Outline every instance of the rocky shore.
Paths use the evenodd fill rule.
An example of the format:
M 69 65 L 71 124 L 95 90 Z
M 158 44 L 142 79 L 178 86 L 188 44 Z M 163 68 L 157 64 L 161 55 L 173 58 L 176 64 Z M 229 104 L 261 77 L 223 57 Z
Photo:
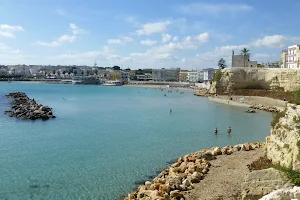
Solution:
M 47 120 L 51 118 L 55 118 L 55 117 L 52 112 L 52 108 L 37 103 L 34 99 L 30 99 L 25 93 L 21 92 L 14 92 L 16 93 L 12 93 L 6 94 L 6 97 L 11 98 L 12 98 L 11 106 L 11 110 L 6 110 L 5 113 L 6 114 L 10 117 L 14 117 L 26 120 L 34 120 L 38 119 Z
M 251 105 L 250 108 L 255 109 L 261 110 L 269 112 L 280 112 L 280 109 L 275 106 L 267 106 L 266 104 L 266 106 L 259 104 L 257 105 Z
M 177 199 L 182 200 L 187 199 L 185 196 L 189 190 L 193 189 L 195 185 L 203 180 L 208 172 L 211 165 L 210 161 L 214 160 L 220 155 L 230 155 L 238 151 L 248 151 L 264 147 L 265 143 L 253 142 L 255 143 L 249 143 L 223 147 L 223 148 L 218 147 L 214 147 L 210 149 L 205 149 L 198 152 L 192 153 L 179 158 L 178 160 L 169 167 L 165 169 L 156 177 L 151 181 L 146 181 L 144 185 L 140 185 L 137 190 L 129 194 L 124 200 L 131 200 L 138 199 L 149 200 L 153 199 L 168 200 L 175 200 Z

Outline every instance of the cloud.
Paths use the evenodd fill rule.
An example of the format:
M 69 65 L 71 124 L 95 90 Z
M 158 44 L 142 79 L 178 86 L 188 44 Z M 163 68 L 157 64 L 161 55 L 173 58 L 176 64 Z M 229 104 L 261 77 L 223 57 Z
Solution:
M 208 3 L 190 3 L 192 4 L 183 5 L 176 8 L 177 11 L 183 14 L 194 15 L 204 15 L 206 14 L 213 15 L 221 13 L 227 13 L 240 12 L 244 12 L 253 10 L 253 7 L 245 4 L 238 4 L 222 3 L 218 4 Z
M 164 43 L 169 42 L 172 38 L 173 37 L 169 34 L 162 33 L 162 42 Z
M 36 44 L 41 46 L 56 47 L 62 45 L 64 43 L 71 43 L 78 39 L 78 35 L 84 31 L 83 29 L 78 28 L 75 24 L 71 23 L 70 23 L 69 27 L 69 31 L 73 32 L 72 33 L 72 35 L 68 35 L 66 34 L 61 36 L 54 41 L 50 42 L 37 41 Z
M 149 35 L 159 33 L 163 33 L 167 31 L 167 26 L 171 24 L 173 22 L 169 21 L 165 21 L 161 22 L 147 23 L 142 25 L 141 29 L 137 30 L 136 33 L 138 35 Z
M 157 42 L 156 40 L 152 40 L 146 39 L 148 40 L 142 40 L 139 42 L 143 45 L 150 46 L 152 46 L 158 43 Z
M 14 33 L 19 31 L 23 31 L 24 29 L 20 26 L 13 26 L 6 24 L 0 24 L 0 36 L 6 37 L 9 38 L 15 38 Z
M 134 42 L 134 39 L 130 37 L 120 37 L 122 38 L 114 39 L 108 39 L 107 43 L 110 44 L 118 44 L 123 45 L 129 43 Z
M 209 34 L 206 32 L 201 34 L 200 34 L 195 37 L 199 42 L 208 42 L 209 38 Z
M 273 35 L 269 36 L 265 36 L 264 38 L 255 40 L 255 41 L 250 44 L 255 47 L 272 48 L 280 48 L 284 47 L 286 43 L 288 40 L 289 39 L 281 35 Z
M 82 33 L 84 30 L 77 27 L 75 24 L 71 23 L 70 23 L 69 27 L 74 35 L 76 35 Z
M 209 34 L 207 33 L 203 33 L 195 36 L 188 36 L 184 37 L 180 42 L 178 39 L 178 37 L 177 37 L 170 42 L 169 43 L 154 47 L 153 47 L 146 52 L 146 53 L 153 54 L 169 54 L 176 51 L 179 51 L 191 49 L 196 49 L 202 44 L 206 42 L 208 42 Z M 169 38 L 172 39 L 172 37 Z

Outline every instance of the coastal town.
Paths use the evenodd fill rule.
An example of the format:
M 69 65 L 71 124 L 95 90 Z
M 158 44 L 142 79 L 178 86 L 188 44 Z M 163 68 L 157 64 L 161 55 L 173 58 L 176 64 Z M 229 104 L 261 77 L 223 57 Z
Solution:
M 295 14 L 300 9 L 300 0 L 274 1 L 218 0 L 128 1 L 112 0 L 60 1 L 14 0 L 0 1 L 0 105 L 0 189 L 0 199 L 83 200 L 290 200 L 300 200 L 300 38 Z
M 200 70 L 185 70 L 180 68 L 160 69 L 143 69 L 131 70 L 130 68 L 122 69 L 118 66 L 106 67 L 99 67 L 95 61 L 94 66 L 69 66 L 59 65 L 55 66 L 51 65 L 46 66 L 42 65 L 0 65 L 0 80 L 5 81 L 21 80 L 24 81 L 43 81 L 51 83 L 78 84 L 94 84 L 113 85 L 136 84 L 168 84 L 168 82 L 180 82 L 182 86 L 195 86 L 195 83 L 204 83 L 209 84 L 213 78 L 214 74 L 219 70 L 228 67 L 225 60 L 222 58 L 215 65 L 216 67 L 205 68 Z M 251 61 L 250 56 L 249 49 L 244 48 L 237 54 L 232 50 L 231 68 L 299 68 L 299 64 L 300 54 L 299 45 L 294 45 L 289 47 L 281 53 L 281 61 L 273 62 L 269 62 L 258 64 L 257 61 Z

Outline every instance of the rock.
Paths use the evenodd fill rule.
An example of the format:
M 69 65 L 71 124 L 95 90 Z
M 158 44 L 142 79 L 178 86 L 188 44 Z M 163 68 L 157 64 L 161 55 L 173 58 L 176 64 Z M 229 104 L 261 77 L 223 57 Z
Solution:
M 250 145 L 248 144 L 243 144 L 242 150 L 246 151 L 250 151 Z
M 200 159 L 211 160 L 215 159 L 215 156 L 209 151 L 208 151 L 204 153 L 201 153 L 199 157 Z
M 196 183 L 200 182 L 201 178 L 202 179 L 203 176 L 204 175 L 199 172 L 194 172 L 191 176 L 191 181 L 192 183 Z
M 179 186 L 180 184 L 181 186 L 181 179 L 178 177 L 173 177 L 175 178 L 171 178 L 169 181 L 169 185 L 171 190 L 174 190 L 178 188 Z
M 14 116 L 21 119 L 28 120 L 28 119 L 32 120 L 39 119 L 46 120 L 50 118 L 55 118 L 55 116 L 53 116 L 52 110 L 50 107 L 37 104 L 35 100 L 31 100 L 25 93 L 15 92 L 17 93 L 10 93 L 6 95 L 7 97 L 12 98 L 11 107 L 11 108 L 15 110 L 10 112 L 6 111 L 5 112 L 5 113 L 9 113 L 9 116 L 12 117 Z
M 254 171 L 247 175 L 247 176 L 244 183 L 242 183 L 241 187 L 243 192 L 242 193 L 242 198 L 243 200 L 254 199 L 258 199 L 271 192 L 272 191 L 277 189 L 290 187 L 293 185 L 289 180 L 284 173 L 279 171 L 272 168 L 267 169 Z
M 182 173 L 185 172 L 186 169 L 188 168 L 186 163 L 184 162 L 183 161 L 179 167 L 178 166 L 178 171 Z
M 176 198 L 184 196 L 183 195 L 179 190 L 175 190 L 170 192 L 170 197 L 172 198 Z
M 230 149 L 229 149 L 226 151 L 226 155 L 230 155 L 234 152 Z
M 170 189 L 170 186 L 166 184 L 163 184 L 159 186 L 159 191 L 163 192 L 164 193 L 169 193 Z

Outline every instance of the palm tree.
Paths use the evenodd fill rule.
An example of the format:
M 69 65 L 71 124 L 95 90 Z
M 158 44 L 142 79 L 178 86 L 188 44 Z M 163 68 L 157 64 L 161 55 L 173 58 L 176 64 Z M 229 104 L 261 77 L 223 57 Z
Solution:
M 245 66 L 245 58 L 247 55 L 248 59 L 249 62 L 250 54 L 249 52 L 250 50 L 246 48 L 243 48 L 241 51 L 241 55 L 243 55 L 244 59 L 244 68 Z

